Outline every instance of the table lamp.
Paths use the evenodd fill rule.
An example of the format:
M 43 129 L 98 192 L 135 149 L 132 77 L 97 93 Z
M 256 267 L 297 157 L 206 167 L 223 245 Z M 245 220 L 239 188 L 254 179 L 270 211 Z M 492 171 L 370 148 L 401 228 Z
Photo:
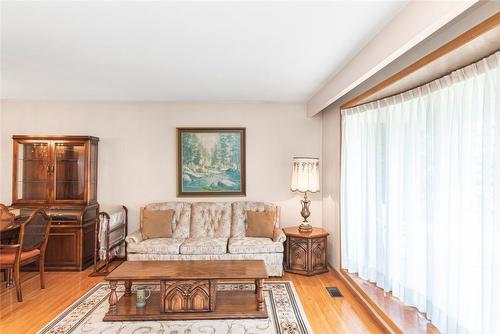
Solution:
M 294 157 L 293 160 L 291 191 L 298 191 L 304 193 L 304 198 L 301 202 L 302 206 L 301 214 L 303 218 L 303 222 L 299 225 L 299 232 L 307 232 L 312 231 L 312 227 L 307 219 L 310 215 L 310 201 L 306 193 L 310 192 L 314 193 L 319 191 L 319 184 L 320 180 L 319 175 L 319 158 L 303 157 Z

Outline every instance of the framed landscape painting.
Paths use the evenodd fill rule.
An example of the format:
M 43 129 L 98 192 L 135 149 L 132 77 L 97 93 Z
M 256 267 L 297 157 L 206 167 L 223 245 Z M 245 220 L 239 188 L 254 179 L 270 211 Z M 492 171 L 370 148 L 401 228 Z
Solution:
M 246 194 L 245 171 L 245 128 L 177 128 L 178 144 L 178 165 L 177 174 L 178 196 L 240 196 Z

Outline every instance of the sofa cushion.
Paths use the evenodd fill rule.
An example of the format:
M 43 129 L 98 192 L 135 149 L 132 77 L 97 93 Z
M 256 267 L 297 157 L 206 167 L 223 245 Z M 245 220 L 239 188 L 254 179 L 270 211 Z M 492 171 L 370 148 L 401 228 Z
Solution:
M 204 238 L 202 239 L 188 239 L 184 241 L 180 247 L 180 254 L 203 254 L 207 255 L 214 254 L 223 254 L 227 253 L 227 238 Z
M 242 238 L 246 236 L 245 232 L 246 230 L 246 217 L 247 219 L 246 211 L 256 211 L 260 212 L 265 211 L 272 211 L 276 212 L 275 223 L 275 228 L 279 228 L 280 212 L 280 208 L 276 205 L 271 203 L 261 202 L 243 201 L 241 202 L 234 202 L 232 205 L 232 212 L 231 235 L 233 237 L 237 237 Z
M 180 245 L 183 243 L 184 239 L 168 238 L 152 238 L 154 239 L 149 239 L 136 243 L 128 243 L 127 247 L 127 251 L 131 253 L 156 254 L 179 254 Z
M 143 212 L 143 219 L 142 234 L 144 239 L 157 238 L 172 238 L 172 221 L 174 210 L 170 209 L 166 210 L 154 210 L 145 209 Z
M 231 238 L 228 245 L 229 253 L 234 254 L 247 254 L 270 253 L 276 253 L 283 252 L 283 244 L 280 242 L 275 242 L 269 238 L 246 237 L 244 238 Z
M 198 202 L 192 204 L 192 215 L 190 231 L 190 237 L 195 239 L 208 238 L 229 238 L 231 230 L 231 221 L 232 211 L 230 202 Z
M 181 239 L 189 238 L 190 229 L 191 213 L 191 204 L 186 202 L 172 202 L 152 203 L 145 206 L 145 209 L 150 210 L 163 210 L 174 209 L 174 214 L 172 220 L 172 237 L 175 238 L 183 238 Z M 142 226 L 142 220 L 141 222 L 141 228 Z
M 261 211 L 263 212 L 255 211 L 246 211 L 247 218 L 246 223 L 246 227 L 245 237 L 256 237 L 273 238 L 274 232 L 274 227 L 276 212 L 274 211 Z

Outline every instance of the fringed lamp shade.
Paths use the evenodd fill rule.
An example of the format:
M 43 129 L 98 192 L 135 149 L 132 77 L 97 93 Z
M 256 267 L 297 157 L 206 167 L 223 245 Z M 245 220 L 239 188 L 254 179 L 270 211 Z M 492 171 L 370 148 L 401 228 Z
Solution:
M 319 158 L 313 158 L 293 157 L 293 163 L 291 189 L 292 191 L 307 192 L 317 192 L 320 190 L 319 163 Z

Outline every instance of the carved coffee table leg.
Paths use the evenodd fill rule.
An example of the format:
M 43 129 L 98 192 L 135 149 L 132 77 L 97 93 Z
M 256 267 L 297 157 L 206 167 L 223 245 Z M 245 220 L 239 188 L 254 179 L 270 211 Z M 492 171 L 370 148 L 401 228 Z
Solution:
M 257 279 L 256 282 L 256 296 L 257 306 L 257 310 L 260 311 L 264 309 L 264 303 L 263 284 L 264 280 L 262 279 Z
M 132 281 L 130 280 L 126 280 L 124 283 L 125 289 L 125 294 L 123 295 L 127 296 L 130 296 L 131 294 Z
M 113 281 L 115 280 L 109 282 L 110 287 L 111 291 L 109 297 L 109 313 L 116 313 L 117 307 L 116 303 L 117 305 L 118 298 L 116 293 L 117 281 Z

